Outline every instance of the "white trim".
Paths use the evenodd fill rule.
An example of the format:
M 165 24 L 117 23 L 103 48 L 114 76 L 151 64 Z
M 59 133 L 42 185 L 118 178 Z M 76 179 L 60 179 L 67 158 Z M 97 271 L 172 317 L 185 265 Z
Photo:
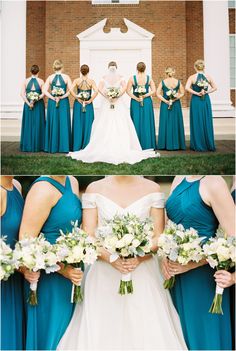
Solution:
M 236 33 L 231 33 L 230 32 L 229 37 L 235 37 L 235 43 L 236 41 Z M 236 86 L 234 87 L 233 88 L 230 84 L 230 90 L 235 90 L 236 88 Z M 231 81 L 231 76 L 230 79 Z M 236 77 L 235 76 L 235 78 L 236 78 Z
M 129 4 L 134 5 L 132 4 L 137 5 L 139 4 L 139 0 L 117 0 L 117 2 L 112 2 L 112 0 L 92 0 L 92 5 L 113 5 L 111 6 L 120 5 Z

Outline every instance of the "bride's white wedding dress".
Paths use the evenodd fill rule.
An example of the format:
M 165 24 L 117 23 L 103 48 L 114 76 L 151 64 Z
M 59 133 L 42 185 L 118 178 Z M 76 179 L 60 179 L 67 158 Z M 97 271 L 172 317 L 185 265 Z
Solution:
M 76 306 L 72 319 L 65 333 L 58 346 L 58 350 L 160 350 L 185 350 L 186 348 L 178 315 L 174 307 L 168 290 L 163 289 L 163 281 L 157 259 L 155 257 L 141 263 L 132 273 L 132 277 L 134 290 L 133 294 L 122 296 L 118 294 L 121 273 L 106 262 L 99 260 L 88 270 L 85 280 L 84 293 L 84 300 L 82 304 Z M 102 224 L 105 219 L 110 219 L 116 214 L 124 214 L 131 213 L 143 219 L 150 216 L 151 207 L 164 208 L 164 194 L 158 193 L 152 193 L 139 199 L 124 209 L 106 197 L 100 194 L 84 194 L 83 199 L 83 208 L 98 208 L 98 225 Z
M 71 158 L 88 163 L 99 162 L 104 162 L 114 164 L 126 163 L 133 164 L 148 158 L 160 156 L 153 150 L 142 150 L 137 136 L 136 131 L 128 111 L 125 105 L 123 97 L 118 98 L 115 104 L 115 109 L 110 109 L 110 103 L 103 95 L 101 98 L 102 101 L 99 115 L 95 118 L 93 123 L 90 142 L 84 149 L 76 152 L 71 152 L 68 154 Z M 117 80 L 116 82 L 112 82 L 112 85 L 104 79 L 104 93 L 110 86 L 119 88 L 121 87 L 122 79 Z

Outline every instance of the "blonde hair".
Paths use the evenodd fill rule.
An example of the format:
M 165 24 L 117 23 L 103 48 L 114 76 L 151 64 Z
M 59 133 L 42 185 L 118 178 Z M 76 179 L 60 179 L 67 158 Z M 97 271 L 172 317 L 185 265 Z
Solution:
M 198 59 L 194 64 L 195 71 L 196 70 L 203 71 L 205 67 L 205 65 L 204 60 L 200 59 Z
M 165 72 L 165 73 L 168 77 L 172 77 L 175 73 L 175 69 L 174 68 L 169 66 L 170 67 L 166 67 Z
M 53 65 L 53 69 L 54 71 L 58 71 L 62 69 L 63 68 L 63 64 L 62 61 L 57 59 L 57 60 L 54 61 Z

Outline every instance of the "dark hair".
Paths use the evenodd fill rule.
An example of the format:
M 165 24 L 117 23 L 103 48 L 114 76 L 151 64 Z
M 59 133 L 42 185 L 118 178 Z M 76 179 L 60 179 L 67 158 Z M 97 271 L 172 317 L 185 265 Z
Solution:
M 87 75 L 89 72 L 89 66 L 85 64 L 83 64 L 80 69 L 81 74 L 83 75 Z
M 37 65 L 32 65 L 31 69 L 30 70 L 33 75 L 36 75 L 39 71 L 39 66 Z
M 146 67 L 145 63 L 143 62 L 139 62 L 137 65 L 137 70 L 142 73 L 143 72 L 145 71 Z
M 117 63 L 115 61 L 111 61 L 110 63 L 109 61 L 108 68 L 111 66 L 115 66 L 117 69 Z

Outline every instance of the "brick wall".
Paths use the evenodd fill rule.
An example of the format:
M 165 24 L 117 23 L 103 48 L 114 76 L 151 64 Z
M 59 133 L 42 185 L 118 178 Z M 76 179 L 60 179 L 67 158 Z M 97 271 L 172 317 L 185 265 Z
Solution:
M 58 2 L 50 1 L 41 2 L 27 1 L 27 67 L 36 62 L 42 65 L 41 76 L 48 76 L 52 71 L 52 63 L 57 58 L 62 59 L 66 72 L 73 79 L 79 75 L 79 41 L 76 35 L 103 19 L 108 18 L 105 31 L 114 26 L 119 26 L 125 31 L 123 20 L 124 16 L 138 25 L 155 34 L 153 41 L 153 50 L 152 55 L 153 65 L 152 74 L 156 85 L 164 76 L 164 70 L 167 65 L 173 65 L 176 69 L 176 76 L 185 84 L 187 78 L 193 71 L 193 62 L 198 58 L 203 58 L 203 40 L 202 7 L 202 1 L 141 1 L 139 5 L 97 6 L 92 5 L 90 1 L 62 1 Z M 185 98 L 184 105 L 187 103 Z
M 231 34 L 235 34 L 235 9 L 229 9 L 229 33 Z M 235 89 L 231 89 L 231 100 L 234 106 L 236 105 L 235 93 Z

